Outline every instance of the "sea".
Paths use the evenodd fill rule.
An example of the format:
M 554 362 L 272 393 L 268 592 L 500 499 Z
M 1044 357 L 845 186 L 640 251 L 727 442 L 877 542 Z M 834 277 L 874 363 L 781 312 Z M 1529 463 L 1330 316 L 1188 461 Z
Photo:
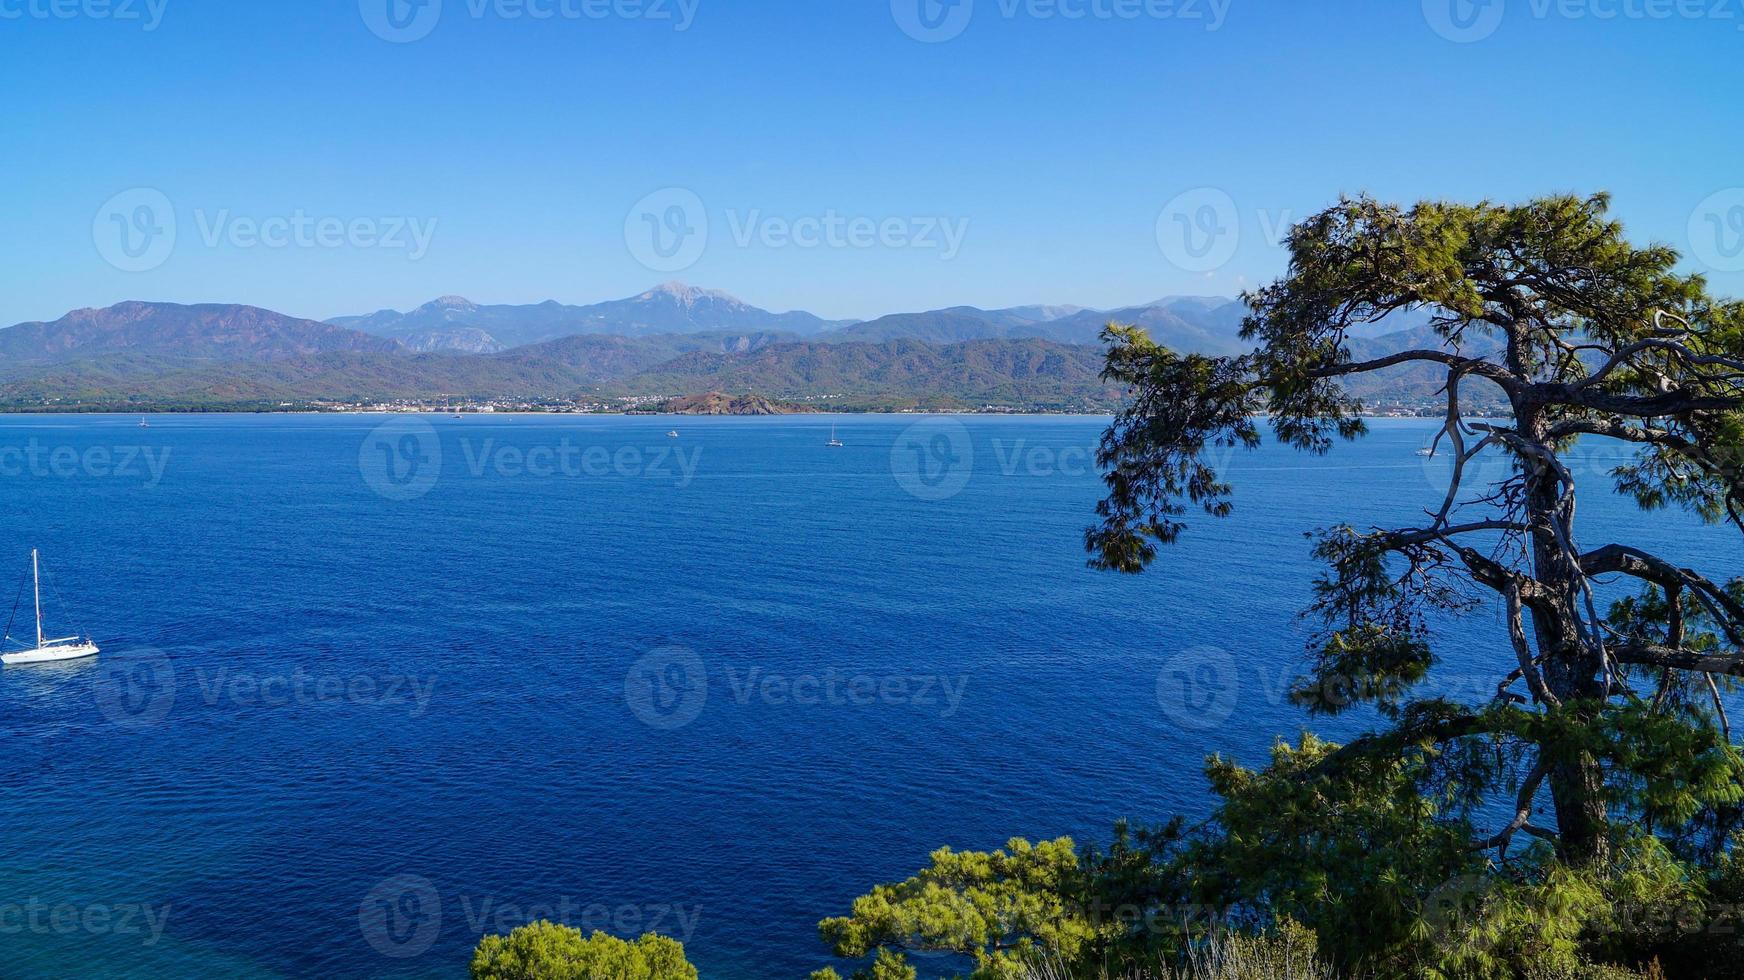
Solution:
M 1051 416 L 807 416 L 732 418 L 466 415 L 0 416 L 0 605 L 12 637 L 35 643 L 30 552 L 40 549 L 49 638 L 89 634 L 104 651 L 93 661 L 0 669 L 0 976 L 16 980 L 87 978 L 462 978 L 479 939 L 541 918 L 627 937 L 654 931 L 680 939 L 705 979 L 798 978 L 833 962 L 815 927 L 878 883 L 906 878 L 938 847 L 998 848 L 1014 837 L 1105 841 L 1117 819 L 1146 823 L 1210 812 L 1203 762 L 1214 753 L 1261 765 L 1279 737 L 1348 737 L 1376 723 L 1367 711 L 1311 719 L 1287 699 L 1314 623 L 1300 619 L 1318 572 L 1307 533 L 1336 524 L 1403 527 L 1439 506 L 1450 471 L 1446 456 L 1422 457 L 1440 422 L 1376 419 L 1369 436 L 1318 458 L 1271 444 L 1214 460 L 1235 489 L 1232 517 L 1189 516 L 1189 531 L 1141 576 L 1089 569 L 1082 544 L 1102 488 L 1093 453 L 1107 418 Z M 1578 543 L 1638 542 L 1722 578 L 1743 573 L 1738 535 L 1672 511 L 1647 515 L 1606 488 L 1623 449 L 1595 444 L 1574 457 L 1585 484 Z M 1514 659 L 1494 607 L 1436 623 L 1435 693 L 1481 701 Z

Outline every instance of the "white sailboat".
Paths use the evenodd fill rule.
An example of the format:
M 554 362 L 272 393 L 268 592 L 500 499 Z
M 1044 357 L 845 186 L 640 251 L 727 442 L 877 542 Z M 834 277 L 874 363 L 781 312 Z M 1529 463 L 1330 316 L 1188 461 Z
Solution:
M 43 630 L 40 565 L 38 552 L 33 549 L 32 554 L 36 623 L 36 646 L 32 649 L 7 652 L 0 648 L 0 664 L 17 665 L 73 660 L 94 656 L 100 652 L 98 646 L 87 637 L 72 637 L 60 639 L 46 639 Z
M 846 445 L 837 438 L 836 430 L 836 426 L 832 423 L 832 431 L 830 441 L 826 444 L 826 448 L 844 448 Z

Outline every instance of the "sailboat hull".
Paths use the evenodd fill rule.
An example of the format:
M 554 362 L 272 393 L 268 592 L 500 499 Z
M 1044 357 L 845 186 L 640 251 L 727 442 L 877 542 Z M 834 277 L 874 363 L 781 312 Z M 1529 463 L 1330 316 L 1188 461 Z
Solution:
M 97 645 L 93 643 L 48 646 L 32 650 L 0 654 L 0 664 L 19 665 L 55 662 L 82 659 L 98 655 L 100 651 Z

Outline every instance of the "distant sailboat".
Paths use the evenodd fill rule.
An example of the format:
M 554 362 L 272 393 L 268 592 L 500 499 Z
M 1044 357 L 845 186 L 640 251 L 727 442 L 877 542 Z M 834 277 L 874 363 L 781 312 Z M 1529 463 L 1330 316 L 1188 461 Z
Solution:
M 679 432 L 676 430 L 672 430 L 667 433 L 669 438 L 679 438 Z
M 38 552 L 33 549 L 32 554 L 36 623 L 36 644 L 34 648 L 9 652 L 0 649 L 0 663 L 11 665 L 42 663 L 80 659 L 97 655 L 100 651 L 96 644 L 88 638 L 74 637 L 59 639 L 46 639 L 43 630 L 40 565 Z M 7 636 L 0 639 L 0 643 L 9 638 L 10 623 Z
M 845 444 L 838 439 L 836 433 L 836 426 L 832 423 L 832 431 L 830 440 L 826 445 L 827 448 L 844 448 Z
M 150 423 L 143 417 L 139 420 L 138 426 L 142 428 L 150 428 Z

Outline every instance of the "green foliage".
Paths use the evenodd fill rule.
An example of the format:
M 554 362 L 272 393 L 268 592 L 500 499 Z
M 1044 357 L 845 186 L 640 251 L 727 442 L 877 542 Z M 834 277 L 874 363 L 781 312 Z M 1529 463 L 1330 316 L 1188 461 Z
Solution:
M 1288 275 L 1247 296 L 1249 355 L 1210 358 L 1168 350 L 1135 327 L 1110 326 L 1106 378 L 1132 389 L 1098 451 L 1108 491 L 1084 540 L 1092 567 L 1138 573 L 1184 533 L 1190 512 L 1230 517 L 1234 492 L 1210 458 L 1213 451 L 1256 448 L 1260 412 L 1283 444 L 1318 454 L 1366 432 L 1351 379 L 1404 364 L 1440 376 L 1454 479 L 1421 528 L 1333 528 L 1313 536 L 1326 571 L 1315 584 L 1308 675 L 1291 690 L 1296 704 L 1328 715 L 1371 704 L 1389 727 L 1337 747 L 1306 734 L 1257 771 L 1217 758 L 1206 769 L 1219 801 L 1211 820 L 1167 847 L 1130 849 L 1112 863 L 1081 862 L 1057 914 L 1071 920 L 1071 897 L 1115 893 L 1153 909 L 1184 901 L 1208 906 L 1252 936 L 1295 922 L 1315 936 L 1319 952 L 1347 972 L 1438 980 L 1619 974 L 1659 958 L 1711 972 L 1718 953 L 1686 925 L 1718 918 L 1718 898 L 1744 889 L 1728 836 L 1744 824 L 1744 757 L 1731 740 L 1717 673 L 1744 677 L 1744 583 L 1717 586 L 1642 549 L 1619 544 L 1584 553 L 1576 543 L 1577 479 L 1560 458 L 1583 436 L 1621 440 L 1639 453 L 1613 476 L 1647 510 L 1670 505 L 1744 526 L 1744 305 L 1712 300 L 1701 277 L 1682 275 L 1669 247 L 1631 245 L 1601 195 L 1551 197 L 1516 205 L 1425 202 L 1406 208 L 1362 198 L 1344 200 L 1292 229 Z M 1004 948 L 1060 958 L 1076 976 L 1116 975 L 1147 947 L 1126 934 L 1076 933 L 1011 917 L 950 948 L 996 951 L 976 961 L 990 978 Z M 1501 614 L 1493 701 L 1463 704 L 1418 695 L 1438 666 L 1431 624 L 1487 606 Z M 1367 361 L 1353 355 L 1355 330 L 1399 313 L 1427 314 L 1435 344 Z M 1462 384 L 1473 379 L 1502 393 L 1513 419 L 1479 422 L 1462 412 Z M 1592 584 L 1608 574 L 1636 578 L 1644 591 L 1599 618 Z M 1508 458 L 1489 485 L 1467 487 L 1465 463 L 1486 449 Z M 1164 957 L 1204 948 L 1208 934 L 1184 928 Z
M 1260 437 L 1251 417 L 1261 403 L 1246 378 L 1246 362 L 1198 355 L 1179 355 L 1156 344 L 1139 328 L 1111 326 L 1102 337 L 1110 346 L 1104 378 L 1132 388 L 1136 402 L 1120 414 L 1101 440 L 1097 458 L 1108 474 L 1109 498 L 1097 505 L 1104 524 L 1086 534 L 1093 567 L 1129 572 L 1141 571 L 1157 554 L 1149 539 L 1172 544 L 1186 526 L 1179 519 L 1191 504 L 1218 518 L 1230 514 L 1229 488 L 1201 457 L 1208 446 L 1257 448 Z M 1167 439 L 1182 447 L 1180 452 L 1158 453 L 1153 447 Z M 1167 392 L 1191 389 L 1202 396 L 1192 400 L 1170 398 Z
M 1273 928 L 1256 933 L 1219 931 L 1188 947 L 1179 957 L 1154 964 L 1112 972 L 1099 969 L 1081 970 L 1052 960 L 1028 972 L 1026 980 L 1233 980 L 1337 980 L 1336 973 L 1318 954 L 1318 941 L 1312 930 L 1285 919 Z
M 697 970 L 685 960 L 683 945 L 672 939 L 649 933 L 632 943 L 600 932 L 586 938 L 579 930 L 547 922 L 537 922 L 502 936 L 485 937 L 474 953 L 470 974 L 473 980 L 698 980 Z
M 1334 961 L 1348 963 L 1374 959 L 1405 959 L 1403 954 L 1372 955 L 1374 950 L 1410 950 L 1420 933 L 1422 899 L 1448 881 L 1483 872 L 1483 860 L 1470 851 L 1471 827 L 1419 792 L 1430 762 L 1428 756 L 1353 756 L 1337 771 L 1337 746 L 1306 734 L 1297 746 L 1278 744 L 1268 767 L 1255 771 L 1216 757 L 1206 767 L 1213 790 L 1222 800 L 1215 817 L 1220 832 L 1206 835 L 1185 855 L 1206 902 L 1243 910 L 1236 918 L 1260 922 L 1285 917 L 1313 929 Z
M 1080 856 L 1069 837 L 1034 844 L 1014 838 L 1003 851 L 960 852 L 945 848 L 932 853 L 930 866 L 903 883 L 880 886 L 854 902 L 851 916 L 822 921 L 819 931 L 839 957 L 858 958 L 876 954 L 879 960 L 865 976 L 871 980 L 901 977 L 902 949 L 959 954 L 972 962 L 974 980 L 1003 980 L 1020 976 L 1026 963 L 1043 949 L 1076 958 L 1101 934 L 1118 927 L 1114 923 L 1093 923 L 1072 900 L 1080 882 Z
M 1744 580 L 1720 585 L 1636 546 L 1577 544 L 1578 480 L 1562 458 L 1581 437 L 1619 440 L 1638 452 L 1613 478 L 1647 510 L 1672 505 L 1744 528 L 1744 305 L 1712 300 L 1701 277 L 1679 274 L 1672 249 L 1630 244 L 1601 196 L 1555 196 L 1518 205 L 1425 202 L 1406 208 L 1361 198 L 1342 201 L 1291 230 L 1289 274 L 1249 296 L 1243 336 L 1258 347 L 1242 357 L 1205 357 L 1168 350 L 1135 327 L 1110 326 L 1106 378 L 1132 390 L 1100 444 L 1107 493 L 1084 540 L 1092 567 L 1141 572 L 1184 533 L 1190 513 L 1230 517 L 1234 492 L 1210 457 L 1215 451 L 1257 448 L 1261 412 L 1281 443 L 1319 454 L 1366 431 L 1350 378 L 1407 364 L 1439 376 L 1454 478 L 1417 528 L 1333 527 L 1310 537 L 1326 570 L 1315 584 L 1307 676 L 1291 690 L 1295 703 L 1321 714 L 1367 705 L 1386 727 L 1337 746 L 1306 734 L 1256 770 L 1216 757 L 1206 767 L 1217 806 L 1192 832 L 1120 833 L 1107 854 L 1073 853 L 1069 842 L 969 856 L 942 850 L 916 879 L 879 888 L 822 928 L 840 955 L 892 957 L 899 948 L 953 951 L 973 963 L 975 980 L 1007 980 L 1049 963 L 1073 978 L 1125 977 L 1132 968 L 1193 969 L 1225 925 L 1238 929 L 1229 950 L 1306 930 L 1316 957 L 1347 975 L 1436 980 L 1653 976 L 1662 962 L 1680 977 L 1737 973 L 1736 911 L 1744 897 L 1744 763 L 1723 709 L 1728 677 L 1744 677 Z M 1460 660 L 1493 665 L 1495 691 L 1464 703 L 1421 696 L 1439 666 L 1432 624 L 1484 607 L 1504 628 Z M 1398 313 L 1426 313 L 1436 344 L 1362 362 L 1352 353 L 1355 330 Z M 1473 420 L 1462 409 L 1462 384 L 1475 379 L 1503 394 L 1513 418 Z M 1599 616 L 1596 590 L 1632 578 L 1641 592 Z M 1464 464 L 1486 450 L 1508 460 L 1480 487 Z M 1161 930 L 1184 907 L 1218 910 Z M 1284 975 L 1311 964 L 1284 958 Z

